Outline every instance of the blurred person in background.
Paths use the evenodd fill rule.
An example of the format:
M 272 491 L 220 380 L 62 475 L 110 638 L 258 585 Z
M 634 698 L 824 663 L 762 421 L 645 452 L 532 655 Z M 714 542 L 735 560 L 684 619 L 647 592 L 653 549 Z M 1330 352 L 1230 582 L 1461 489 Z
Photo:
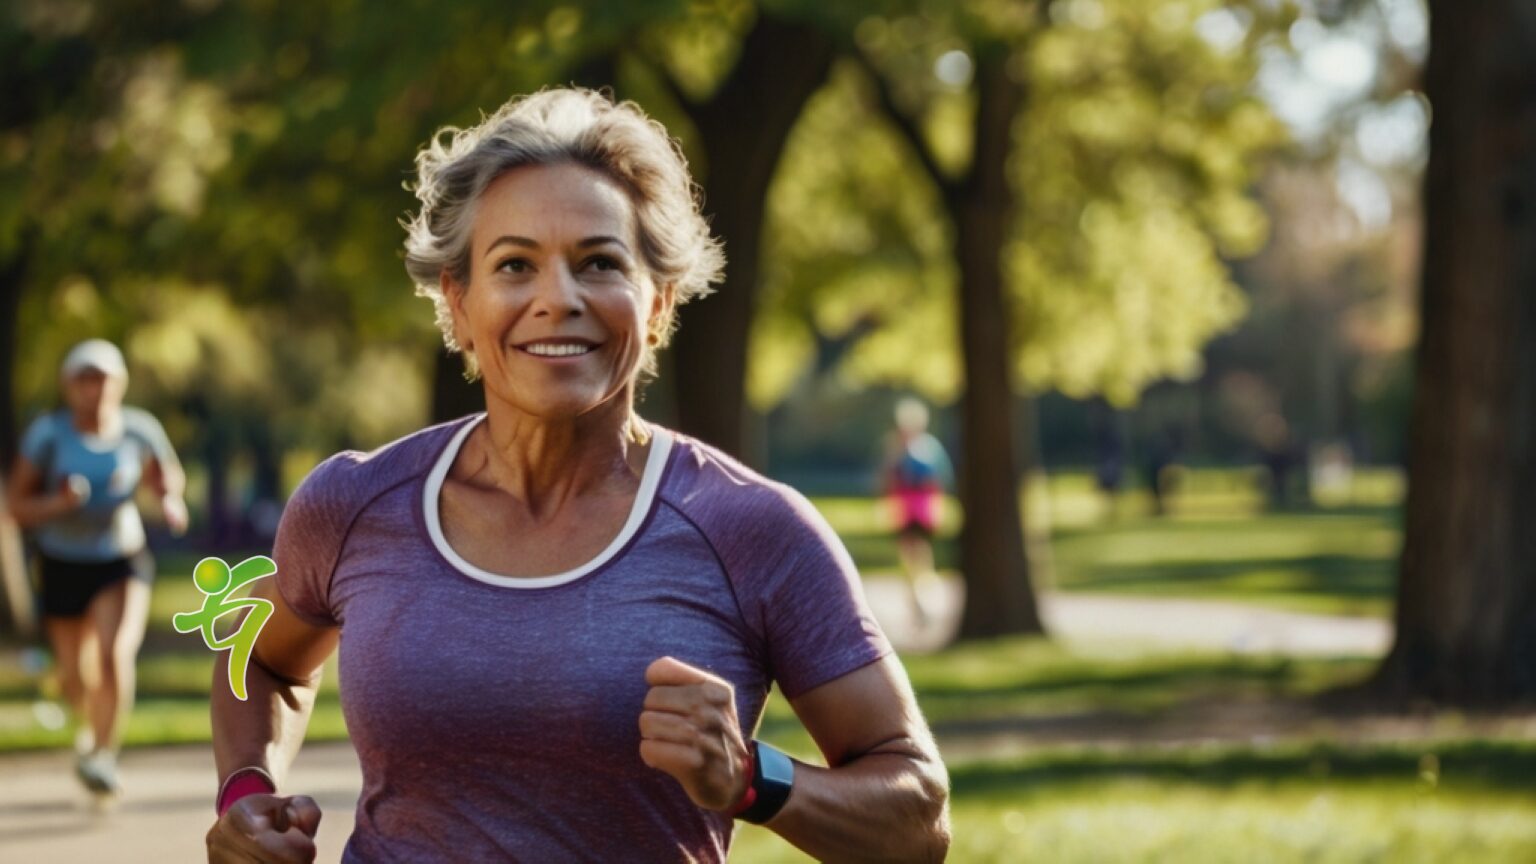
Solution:
M 1147 485 L 1152 499 L 1153 515 L 1160 517 L 1168 515 L 1173 496 L 1178 493 L 1183 470 L 1179 462 L 1183 448 L 1183 432 L 1177 425 L 1170 423 L 1153 436 L 1148 448 L 1145 464 Z
M 466 355 L 467 377 L 483 382 L 487 410 L 415 432 L 366 453 L 341 451 L 307 475 L 284 509 L 272 551 L 278 571 L 251 590 L 275 605 L 254 646 L 244 702 L 232 695 L 223 663 L 215 668 L 212 714 L 219 817 L 206 835 L 210 861 L 313 860 L 321 812 L 311 796 L 276 793 L 304 735 L 326 658 L 339 647 L 342 707 L 364 780 L 342 861 L 725 860 L 737 819 L 764 825 L 817 859 L 940 860 L 948 846 L 947 776 L 902 666 L 866 605 L 855 566 L 840 540 L 803 494 L 759 475 L 712 446 L 639 417 L 634 395 L 674 329 L 674 309 L 719 281 L 723 264 L 677 142 L 637 107 L 585 89 L 557 88 L 513 100 L 475 127 L 438 136 L 417 156 L 419 212 L 407 223 L 406 265 L 420 295 L 432 301 L 447 346 Z M 753 737 L 774 684 L 809 731 L 829 768 L 802 764 Z
M 141 483 L 151 489 L 173 534 L 184 534 L 188 520 L 182 467 L 160 423 L 149 412 L 122 403 L 129 378 L 121 351 L 110 342 L 93 338 L 74 346 L 62 362 L 60 380 L 64 406 L 36 418 L 25 431 L 6 491 L 11 512 L 22 529 L 28 529 L 39 553 L 41 613 L 64 697 L 76 714 L 77 776 L 92 792 L 111 795 L 122 791 L 115 767 L 122 728 L 134 701 L 136 656 L 144 635 L 155 568 L 134 496 Z
M 929 410 L 919 399 L 908 397 L 899 401 L 895 409 L 895 429 L 889 438 L 883 471 L 885 491 L 894 513 L 899 557 L 914 620 L 922 627 L 931 617 L 922 595 L 926 587 L 937 581 L 932 542 L 938 526 L 944 490 L 952 482 L 953 469 L 945 448 L 928 430 Z

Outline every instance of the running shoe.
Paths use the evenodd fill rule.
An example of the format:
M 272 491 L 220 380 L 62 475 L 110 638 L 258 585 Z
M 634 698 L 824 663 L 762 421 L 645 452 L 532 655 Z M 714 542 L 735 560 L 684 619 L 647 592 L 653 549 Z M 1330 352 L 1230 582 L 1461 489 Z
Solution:
M 115 755 L 108 751 L 98 751 L 83 756 L 77 761 L 76 774 L 83 784 L 93 793 L 104 795 L 120 795 L 122 790 L 116 769 Z

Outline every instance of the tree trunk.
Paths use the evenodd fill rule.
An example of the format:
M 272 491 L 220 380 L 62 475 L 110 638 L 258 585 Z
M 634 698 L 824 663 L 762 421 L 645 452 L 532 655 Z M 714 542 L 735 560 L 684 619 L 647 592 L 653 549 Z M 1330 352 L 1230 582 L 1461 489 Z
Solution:
M 1425 87 L 1434 109 L 1426 183 L 1426 235 L 1422 290 L 1422 334 L 1418 350 L 1410 435 L 1409 480 L 1394 646 L 1373 682 L 1381 693 L 1395 700 L 1486 705 L 1536 700 L 1536 486 L 1536 126 L 1536 10 L 1521 0 L 1456 4 L 1431 2 L 1431 44 Z
M 962 445 L 959 491 L 964 514 L 960 559 L 967 591 L 959 637 L 974 638 L 1021 633 L 1043 634 L 1025 548 L 1019 492 L 1023 474 L 1014 444 L 1012 407 L 1015 396 L 1011 383 L 1012 349 L 1001 259 L 1014 200 L 1005 168 L 1012 141 L 1012 126 L 1023 98 L 1021 87 L 1008 76 L 1005 55 L 978 57 L 977 80 L 978 103 L 972 168 L 964 181 L 950 188 L 946 201 L 955 229 L 956 259 L 959 270 L 960 334 L 966 385 L 962 403 Z
M 33 595 L 20 528 L 8 512 L 2 495 L 0 498 L 0 635 L 14 635 L 26 639 L 35 635 L 37 622 L 34 615 Z M 7 472 L 0 470 L 0 488 L 3 488 Z
M 35 236 L 29 231 L 23 231 L 17 251 L 0 267 L 0 490 L 18 451 L 20 435 L 17 422 L 14 385 L 16 374 L 17 344 L 20 307 L 28 261 Z M 32 595 L 20 529 L 6 511 L 4 503 L 0 500 L 0 588 L 0 633 L 11 633 L 26 638 L 34 635 L 36 625 L 31 604 Z
M 748 336 L 758 286 L 759 254 L 768 189 L 786 141 L 806 101 L 825 81 L 833 54 L 832 40 L 813 27 L 760 14 L 728 79 L 706 104 L 685 104 L 697 128 L 707 163 L 702 187 L 713 231 L 724 240 L 728 263 L 726 278 L 715 294 L 680 308 L 680 326 L 672 343 L 675 402 L 679 429 L 740 457 L 746 449 L 745 421 L 745 384 Z
M 15 389 L 19 318 L 22 295 L 35 232 L 23 229 L 18 247 L 14 254 L 0 266 L 0 468 L 9 469 L 18 450 L 20 435 L 16 418 Z

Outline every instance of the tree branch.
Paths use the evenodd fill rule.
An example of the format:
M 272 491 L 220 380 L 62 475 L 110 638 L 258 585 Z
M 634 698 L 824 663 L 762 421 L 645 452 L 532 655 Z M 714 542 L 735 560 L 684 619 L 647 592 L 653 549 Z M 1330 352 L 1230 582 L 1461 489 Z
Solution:
M 888 82 L 865 52 L 856 45 L 850 48 L 851 57 L 862 67 L 874 86 L 881 108 L 914 152 L 925 171 L 946 197 L 957 184 L 938 163 L 915 119 L 909 115 L 897 105 Z
M 700 106 L 687 94 L 666 68 L 665 63 L 655 56 L 653 52 L 642 47 L 637 47 L 631 54 L 649 69 L 680 110 L 696 123 Z

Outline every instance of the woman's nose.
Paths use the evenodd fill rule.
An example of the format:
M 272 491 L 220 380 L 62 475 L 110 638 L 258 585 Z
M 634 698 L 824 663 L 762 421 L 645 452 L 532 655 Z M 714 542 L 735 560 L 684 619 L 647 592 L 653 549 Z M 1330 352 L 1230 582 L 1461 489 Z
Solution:
M 574 317 L 582 314 L 584 304 L 578 281 L 565 263 L 561 263 L 545 271 L 544 278 L 538 280 L 536 293 L 533 301 L 535 317 Z

